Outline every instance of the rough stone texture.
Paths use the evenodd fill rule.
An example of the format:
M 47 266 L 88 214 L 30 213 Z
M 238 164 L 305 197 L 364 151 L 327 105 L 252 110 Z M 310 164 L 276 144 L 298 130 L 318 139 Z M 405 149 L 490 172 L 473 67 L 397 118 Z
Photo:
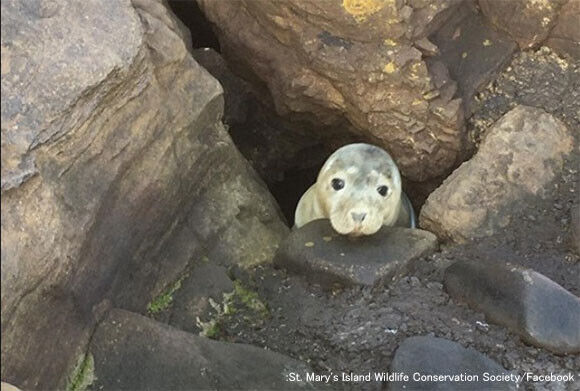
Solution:
M 302 377 L 310 370 L 305 364 L 274 352 L 249 345 L 214 341 L 187 333 L 134 313 L 114 309 L 98 327 L 88 350 L 94 356 L 96 381 L 93 389 L 116 390 L 185 390 L 214 389 L 225 390 L 314 389 L 312 384 L 304 382 L 288 382 L 285 377 L 292 372 L 300 373 Z
M 569 241 L 570 241 L 571 247 L 580 256 L 580 203 L 571 209 L 571 225 Z
M 388 282 L 408 272 L 414 260 L 437 250 L 437 239 L 432 233 L 423 230 L 394 227 L 383 227 L 374 235 L 354 239 L 336 233 L 326 219 L 314 221 L 294 231 L 282 242 L 274 260 L 275 265 L 286 268 L 307 277 L 312 282 L 331 288 L 334 284 L 372 286 L 382 282 Z
M 447 178 L 440 187 L 429 196 L 420 214 L 420 226 L 442 237 L 458 242 L 463 242 L 471 238 L 489 236 L 508 224 L 514 209 L 520 207 L 526 197 L 542 197 L 543 188 L 561 171 L 564 156 L 572 151 L 574 138 L 563 123 L 541 109 L 523 106 L 518 106 L 506 114 L 489 129 L 483 140 L 477 153 L 472 159 L 464 163 Z
M 569 0 L 561 9 L 555 26 L 550 32 L 549 36 L 545 43 L 559 53 L 565 55 L 567 55 L 577 60 L 580 60 L 580 28 L 577 21 L 580 20 L 580 0 Z
M 495 27 L 508 33 L 513 39 L 517 41 L 521 49 L 526 49 L 536 46 L 545 40 L 556 21 L 560 7 L 567 0 L 557 0 L 553 1 L 543 0 L 512 0 L 508 1 L 488 0 L 479 0 L 479 4 L 481 8 L 482 12 Z
M 458 381 L 440 381 L 436 382 L 426 381 L 415 382 L 411 378 L 408 382 L 402 381 L 388 383 L 387 391 L 401 390 L 490 390 L 517 390 L 516 382 L 504 381 L 499 382 L 483 381 L 484 372 L 495 375 L 511 374 L 497 363 L 479 352 L 472 349 L 467 349 L 455 342 L 440 338 L 424 336 L 406 338 L 400 345 L 396 352 L 390 367 L 391 373 L 404 373 L 410 376 L 416 372 L 426 375 L 476 375 L 480 378 L 478 382 Z
M 111 303 L 142 311 L 148 302 L 187 269 L 189 262 L 204 255 L 214 262 L 251 264 L 271 260 L 277 241 L 287 233 L 271 196 L 237 151 L 221 124 L 223 97 L 220 84 L 190 57 L 180 28 L 160 2 L 151 0 L 119 1 L 2 1 L 2 288 L 2 379 L 24 389 L 60 389 L 89 337 L 92 324 Z
M 527 342 L 554 352 L 567 354 L 580 352 L 580 299 L 553 281 L 543 275 L 532 270 L 513 266 L 460 261 L 450 266 L 445 273 L 445 286 L 450 296 L 457 300 L 466 302 L 475 309 L 483 312 L 489 320 L 504 325 L 519 335 Z
M 466 117 L 470 116 L 473 110 L 474 98 L 475 93 L 494 79 L 498 70 L 502 69 L 506 63 L 510 61 L 512 54 L 517 48 L 517 44 L 503 34 L 494 30 L 483 20 L 483 16 L 473 8 L 471 2 L 465 1 L 449 21 L 431 37 L 439 49 L 438 55 L 427 60 L 432 77 L 444 96 L 453 96 L 458 88 L 458 95 L 462 97 Z M 449 79 L 455 80 L 443 85 L 438 85 Z M 446 75 L 447 69 L 450 76 Z
M 261 95 L 267 94 L 239 76 L 233 73 L 223 57 L 212 49 L 204 48 L 194 50 L 193 55 L 197 62 L 209 71 L 220 83 L 224 89 L 225 105 L 223 122 L 228 125 L 228 131 L 239 149 L 250 162 L 255 169 L 266 182 L 271 183 L 282 179 L 283 172 L 289 169 L 306 168 L 323 164 L 325 154 L 315 150 L 321 143 L 322 137 L 314 133 L 316 129 L 322 128 L 321 124 L 312 124 L 292 118 L 282 117 L 276 114 L 274 109 L 269 101 L 265 101 Z M 336 128 L 326 127 L 323 132 L 330 133 L 339 140 L 344 140 L 348 135 L 338 133 Z M 334 149 L 328 149 L 329 155 Z M 343 144 L 337 143 L 337 147 Z
M 575 372 L 580 366 L 580 355 L 558 355 L 526 343 L 505 327 L 486 321 L 484 314 L 449 298 L 442 286 L 444 268 L 458 260 L 483 262 L 508 260 L 540 272 L 576 295 L 580 297 L 580 259 L 571 253 L 563 241 L 570 228 L 570 208 L 579 202 L 580 187 L 578 171 L 580 156 L 577 149 L 565 159 L 562 173 L 549 185 L 546 199 L 536 198 L 514 217 L 509 227 L 496 235 L 469 242 L 460 246 L 442 246 L 442 250 L 414 262 L 414 273 L 385 288 L 354 288 L 329 292 L 314 284 L 308 284 L 302 276 L 265 266 L 254 271 L 241 281 L 255 291 L 270 311 L 270 317 L 260 326 L 245 321 L 246 312 L 237 311 L 222 329 L 228 340 L 264 346 L 292 357 L 307 359 L 314 371 L 324 373 L 328 371 L 361 373 L 386 371 L 399 344 L 409 336 L 432 335 L 450 340 L 480 352 L 509 370 L 516 372 L 575 374 L 575 381 L 522 381 L 520 389 L 528 391 L 580 391 L 580 379 Z M 496 83 L 491 83 L 478 111 L 482 123 L 492 124 L 518 104 L 541 107 L 565 123 L 570 130 L 579 129 L 580 99 L 573 99 L 579 91 L 579 69 L 572 62 L 566 63 L 545 49 L 518 53 L 506 71 Z M 349 383 L 349 389 L 377 390 L 366 382 L 360 384 Z
M 222 51 L 231 64 L 256 85 L 267 85 L 279 114 L 295 113 L 298 117 L 308 119 L 318 124 L 340 126 L 344 118 L 348 119 L 360 137 L 386 148 L 398 163 L 404 176 L 419 182 L 445 173 L 456 163 L 464 142 L 462 102 L 452 94 L 444 94 L 431 77 L 423 57 L 434 54 L 437 50 L 427 39 L 456 9 L 461 0 L 414 1 L 405 6 L 403 2 L 370 0 L 362 2 L 348 0 L 341 2 L 327 2 L 295 0 L 284 2 L 264 0 L 225 1 L 199 0 L 200 8 L 216 26 Z
M 233 283 L 226 274 L 225 268 L 208 263 L 194 268 L 188 277 L 183 280 L 181 287 L 173 296 L 173 304 L 169 312 L 166 322 L 167 323 L 182 330 L 198 334 L 201 330 L 196 323 L 198 318 L 202 320 L 214 318 L 216 314 L 216 309 L 212 307 L 211 300 L 215 303 L 222 303 L 224 299 L 224 295 L 229 294 L 234 291 Z

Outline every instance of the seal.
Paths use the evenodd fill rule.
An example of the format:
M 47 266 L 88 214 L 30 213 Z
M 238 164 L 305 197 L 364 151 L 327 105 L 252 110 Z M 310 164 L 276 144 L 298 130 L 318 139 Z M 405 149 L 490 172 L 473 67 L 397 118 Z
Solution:
M 317 180 L 302 196 L 298 203 L 295 213 L 295 226 L 299 228 L 311 221 L 319 219 L 329 219 L 332 226 L 339 234 L 354 236 L 370 235 L 375 233 L 383 226 L 399 226 L 416 228 L 415 215 L 411 204 L 402 189 L 400 173 L 394 161 L 387 152 L 376 146 L 363 143 L 357 143 L 344 146 L 335 151 L 326 161 L 319 172 Z

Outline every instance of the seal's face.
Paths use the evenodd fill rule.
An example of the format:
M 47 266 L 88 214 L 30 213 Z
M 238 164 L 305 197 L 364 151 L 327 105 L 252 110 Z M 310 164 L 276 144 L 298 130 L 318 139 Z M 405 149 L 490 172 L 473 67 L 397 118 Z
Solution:
M 399 213 L 401 194 L 401 180 L 397 167 L 388 153 L 377 147 L 367 144 L 351 144 L 339 149 L 329 157 L 323 166 L 319 174 L 316 185 L 316 195 L 325 215 L 329 218 L 334 229 L 340 234 L 353 236 L 370 235 L 378 231 L 383 224 L 395 221 Z

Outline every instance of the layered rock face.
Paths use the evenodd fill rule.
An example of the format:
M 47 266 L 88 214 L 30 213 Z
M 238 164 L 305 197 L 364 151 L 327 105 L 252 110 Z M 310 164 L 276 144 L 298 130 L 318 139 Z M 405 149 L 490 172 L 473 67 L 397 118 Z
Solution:
M 233 68 L 257 87 L 271 94 L 278 113 L 308 120 L 322 127 L 312 133 L 323 137 L 330 127 L 341 128 L 361 139 L 378 144 L 388 150 L 397 162 L 404 176 L 415 183 L 446 175 L 466 156 L 470 141 L 466 139 L 463 118 L 472 115 L 472 97 L 508 62 L 517 46 L 525 49 L 547 43 L 566 55 L 576 56 L 578 28 L 572 22 L 578 14 L 578 0 L 544 1 L 517 0 L 500 2 L 488 0 L 472 1 L 439 0 L 435 1 L 351 0 L 326 2 L 294 0 L 287 1 L 249 0 L 234 1 L 198 0 L 201 9 L 214 24 L 223 54 Z
M 280 238 L 287 232 L 272 197 L 236 149 L 222 125 L 223 95 L 220 84 L 193 60 L 183 39 L 182 29 L 161 2 L 145 0 L 125 1 L 27 1 L 2 1 L 2 359 L 2 379 L 25 389 L 63 389 L 66 375 L 88 341 L 94 322 L 111 305 L 143 311 L 148 301 L 202 256 L 221 264 L 239 263 L 246 265 L 270 260 Z
M 384 147 L 393 155 L 404 175 L 413 180 L 420 181 L 445 173 L 456 161 L 463 144 L 463 116 L 460 99 L 454 96 L 455 88 L 448 75 L 443 71 L 437 81 L 431 77 L 424 57 L 437 54 L 437 47 L 426 38 L 443 23 L 461 2 L 442 0 L 431 2 L 414 1 L 407 5 L 402 2 L 373 0 L 336 2 L 298 1 L 273 2 L 266 0 L 236 1 L 231 2 L 200 0 L 199 4 L 209 19 L 215 23 L 224 55 L 257 84 L 266 83 L 279 114 L 292 114 L 322 124 L 340 126 L 345 117 L 352 125 L 351 132 Z

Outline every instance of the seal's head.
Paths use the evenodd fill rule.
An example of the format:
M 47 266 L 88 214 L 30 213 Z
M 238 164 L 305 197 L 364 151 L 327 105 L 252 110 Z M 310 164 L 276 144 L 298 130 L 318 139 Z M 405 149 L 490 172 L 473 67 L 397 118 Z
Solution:
M 329 218 L 332 226 L 338 233 L 352 236 L 371 235 L 378 231 L 382 225 L 393 225 L 398 217 L 401 204 L 401 179 L 400 174 L 394 162 L 388 153 L 381 148 L 368 144 L 360 143 L 347 145 L 334 152 L 325 163 L 320 171 L 316 184 L 316 196 L 325 216 Z

